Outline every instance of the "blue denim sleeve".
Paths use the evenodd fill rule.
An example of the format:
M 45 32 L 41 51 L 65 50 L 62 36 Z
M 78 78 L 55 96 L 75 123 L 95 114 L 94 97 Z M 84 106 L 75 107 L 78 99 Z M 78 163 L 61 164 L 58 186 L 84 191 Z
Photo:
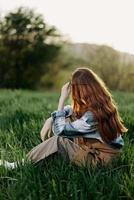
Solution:
M 65 117 L 68 117 L 72 115 L 73 111 L 72 107 L 70 106 L 72 105 L 68 105 L 64 106 L 64 109 L 63 109 L 65 112 Z
M 110 144 L 111 145 L 115 147 L 120 148 L 123 146 L 124 146 L 124 140 L 120 134 L 118 137 L 113 140 Z
M 98 123 L 93 120 L 93 117 L 91 112 L 86 112 L 81 118 L 76 120 L 72 122 L 66 122 L 65 118 L 66 116 L 66 111 L 64 110 L 60 111 L 55 111 L 52 113 L 51 114 L 53 121 L 52 126 L 52 130 L 55 135 L 60 135 L 72 137 L 70 136 L 81 136 L 88 133 L 92 133 L 92 132 L 97 130 L 97 125 Z

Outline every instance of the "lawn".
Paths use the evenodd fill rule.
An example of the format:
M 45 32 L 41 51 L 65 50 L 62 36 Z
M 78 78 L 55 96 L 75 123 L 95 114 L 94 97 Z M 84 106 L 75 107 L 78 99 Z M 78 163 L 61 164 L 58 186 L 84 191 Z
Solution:
M 7 170 L 0 166 L 0 200 L 72 200 L 117 200 L 121 199 L 128 200 L 134 199 L 134 119 L 134 94 L 121 92 L 112 92 L 113 96 L 118 105 L 120 114 L 124 121 L 126 126 L 129 130 L 125 136 L 124 134 L 125 145 L 121 156 L 117 161 L 106 167 L 88 168 L 80 167 L 70 164 L 68 160 L 56 156 L 38 165 L 34 166 L 28 162 L 24 166 L 20 164 L 17 169 L 11 170 Z M 57 108 L 57 105 L 59 94 L 55 92 L 37 92 L 17 90 L 0 90 L 0 149 L 1 159 L 5 159 L 9 161 L 20 160 L 24 157 L 29 150 L 41 142 L 39 135 L 41 129 L 46 118 L 50 116 L 51 112 Z

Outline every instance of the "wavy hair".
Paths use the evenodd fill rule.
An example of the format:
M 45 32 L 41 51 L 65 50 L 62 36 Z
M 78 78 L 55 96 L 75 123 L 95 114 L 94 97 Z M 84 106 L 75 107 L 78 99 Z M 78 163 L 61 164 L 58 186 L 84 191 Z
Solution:
M 77 118 L 79 118 L 87 111 L 91 111 L 93 114 L 94 118 L 98 123 L 98 128 L 102 137 L 104 141 L 109 142 L 113 140 L 120 134 L 127 132 L 127 128 L 124 126 L 123 121 L 119 114 L 118 109 L 114 100 L 113 99 L 111 94 L 105 84 L 99 76 L 90 69 L 86 68 L 82 67 L 84 68 L 77 68 L 72 74 L 72 78 L 71 82 L 72 88 L 72 98 L 73 110 L 76 115 Z

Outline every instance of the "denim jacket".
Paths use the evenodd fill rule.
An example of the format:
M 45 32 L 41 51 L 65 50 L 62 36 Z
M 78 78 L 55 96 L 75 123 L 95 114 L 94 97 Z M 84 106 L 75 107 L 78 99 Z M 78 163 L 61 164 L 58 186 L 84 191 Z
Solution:
M 98 122 L 94 120 L 93 113 L 90 111 L 85 112 L 81 118 L 76 120 L 72 122 L 66 122 L 66 118 L 71 116 L 73 114 L 73 110 L 71 106 L 70 105 L 66 105 L 62 111 L 55 111 L 51 113 L 51 116 L 53 120 L 52 126 L 52 130 L 55 136 L 56 135 L 66 137 L 70 137 L 68 138 L 75 137 L 94 138 L 99 140 L 102 142 L 104 142 L 99 132 L 98 127 Z M 113 146 L 114 147 L 120 148 L 124 145 L 124 141 L 120 134 L 119 136 L 109 144 Z

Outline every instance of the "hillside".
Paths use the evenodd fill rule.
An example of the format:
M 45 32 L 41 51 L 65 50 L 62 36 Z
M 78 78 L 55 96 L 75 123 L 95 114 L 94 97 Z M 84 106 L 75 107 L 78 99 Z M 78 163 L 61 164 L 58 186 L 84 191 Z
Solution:
M 64 48 L 65 52 L 66 52 L 72 57 L 76 59 L 80 59 L 80 58 L 86 62 L 91 60 L 97 53 L 97 52 L 99 49 L 100 48 L 104 48 L 108 51 L 106 52 L 114 51 L 117 55 L 118 53 L 121 63 L 128 64 L 133 64 L 134 67 L 134 54 L 131 54 L 115 50 L 115 49 L 109 46 L 103 45 L 92 44 L 84 43 L 69 43 L 67 44 L 66 44 Z

